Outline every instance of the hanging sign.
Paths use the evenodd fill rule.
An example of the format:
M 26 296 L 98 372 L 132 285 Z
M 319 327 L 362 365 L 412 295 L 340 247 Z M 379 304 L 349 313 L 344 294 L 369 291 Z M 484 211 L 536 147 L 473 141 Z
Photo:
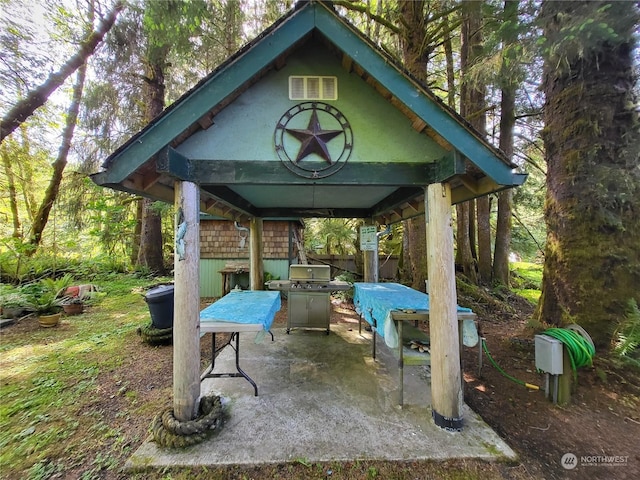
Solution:
M 360 247 L 362 251 L 377 251 L 377 226 L 362 226 L 360 232 Z

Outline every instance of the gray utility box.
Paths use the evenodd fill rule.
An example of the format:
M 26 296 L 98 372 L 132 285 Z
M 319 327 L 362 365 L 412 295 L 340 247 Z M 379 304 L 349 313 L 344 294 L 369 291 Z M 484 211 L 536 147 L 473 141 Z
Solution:
M 561 341 L 547 335 L 535 335 L 535 358 L 536 368 L 544 372 L 554 375 L 559 375 L 563 374 L 563 345 Z
M 329 335 L 330 307 L 330 296 L 329 292 L 302 292 L 290 291 L 288 294 L 288 313 L 287 334 L 293 328 L 324 328 Z

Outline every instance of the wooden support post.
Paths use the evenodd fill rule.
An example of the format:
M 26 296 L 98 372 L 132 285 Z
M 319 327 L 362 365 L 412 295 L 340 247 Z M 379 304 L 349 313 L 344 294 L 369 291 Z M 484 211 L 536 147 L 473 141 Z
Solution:
M 263 222 L 262 218 L 253 217 L 250 222 L 250 290 L 264 290 L 264 283 L 263 248 L 262 240 L 263 232 Z
M 458 431 L 462 429 L 462 415 L 463 395 L 461 382 L 459 331 L 457 316 L 457 299 L 454 260 L 453 237 L 451 210 L 451 192 L 449 184 L 432 184 L 427 187 L 427 235 L 428 271 L 430 295 L 430 320 L 432 416 L 435 424 L 447 430 Z
M 366 250 L 362 252 L 363 256 L 363 281 L 370 283 L 378 283 L 378 272 L 376 271 L 378 267 L 378 262 L 375 256 L 379 253 L 376 251 Z M 376 224 L 371 220 L 369 219 L 365 221 L 365 225 L 370 226 Z
M 187 421 L 197 417 L 197 404 L 200 393 L 200 328 L 199 317 L 200 305 L 199 282 L 200 243 L 199 232 L 199 190 L 197 185 L 191 182 L 175 181 L 176 229 L 174 271 L 175 284 L 174 289 L 173 363 L 173 393 L 174 415 L 180 421 Z
M 567 347 L 563 343 L 562 347 L 563 361 L 563 374 L 558 376 L 556 379 L 557 383 L 557 404 L 561 406 L 567 406 L 571 401 L 571 397 L 573 385 L 574 385 L 573 374 L 570 357 Z

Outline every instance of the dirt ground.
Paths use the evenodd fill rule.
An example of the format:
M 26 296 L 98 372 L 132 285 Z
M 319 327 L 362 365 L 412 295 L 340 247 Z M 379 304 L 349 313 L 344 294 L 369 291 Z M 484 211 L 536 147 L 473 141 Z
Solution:
M 565 478 L 640 479 L 640 378 L 636 373 L 615 371 L 609 362 L 596 356 L 594 367 L 580 369 L 578 376 L 578 385 L 568 406 L 560 407 L 545 399 L 544 391 L 531 391 L 509 380 L 490 365 L 485 355 L 480 377 L 478 373 L 478 349 L 464 348 L 465 402 L 479 414 L 519 455 L 519 462 L 498 464 L 499 475 L 506 479 L 561 479 Z M 151 347 L 135 339 L 130 344 L 129 351 L 122 352 L 122 364 L 113 370 L 101 373 L 96 391 L 89 405 L 84 404 L 83 409 L 99 412 L 104 422 L 123 434 L 110 440 L 92 440 L 81 431 L 71 438 L 63 460 L 69 469 L 56 478 L 80 478 L 87 468 L 84 464 L 73 465 L 79 449 L 95 450 L 95 457 L 110 458 L 118 465 L 102 469 L 98 477 L 112 480 L 130 478 L 121 469 L 129 455 L 147 438 L 148 428 L 155 413 L 172 404 L 172 346 Z M 492 357 L 510 375 L 526 382 L 543 386 L 543 377 L 535 372 L 533 333 L 527 325 L 533 309 L 525 300 L 512 300 L 508 312 L 484 305 L 469 305 L 478 313 L 481 333 L 485 338 Z M 356 317 L 351 304 L 333 301 L 332 322 L 353 321 Z M 210 335 L 206 335 L 201 342 L 201 356 L 203 369 L 210 357 Z M 565 469 L 560 462 L 565 454 L 575 454 L 577 465 L 576 469 Z M 286 300 L 276 317 L 275 325 L 286 325 Z M 616 463 L 604 461 L 603 456 L 616 456 Z M 29 323 L 11 328 L 28 331 Z M 297 478 L 279 474 L 278 478 Z
M 510 303 L 514 311 L 487 311 L 479 315 L 480 332 L 486 339 L 489 352 L 498 365 L 512 377 L 542 387 L 539 391 L 530 390 L 506 378 L 491 365 L 485 354 L 480 377 L 478 373 L 478 355 L 476 349 L 464 351 L 464 375 L 466 382 L 465 400 L 519 455 L 520 463 L 511 470 L 521 470 L 535 478 L 554 479 L 574 478 L 615 479 L 640 479 L 640 377 L 637 372 L 619 371 L 606 358 L 595 357 L 593 367 L 584 367 L 578 371 L 577 382 L 568 405 L 561 407 L 544 398 L 544 376 L 535 372 L 534 332 L 528 324 L 533 308 L 524 300 L 513 297 Z M 563 467 L 561 461 L 566 453 L 576 455 L 576 467 L 572 469 Z M 603 456 L 616 457 L 616 462 L 604 460 Z M 477 305 L 473 311 L 483 311 Z

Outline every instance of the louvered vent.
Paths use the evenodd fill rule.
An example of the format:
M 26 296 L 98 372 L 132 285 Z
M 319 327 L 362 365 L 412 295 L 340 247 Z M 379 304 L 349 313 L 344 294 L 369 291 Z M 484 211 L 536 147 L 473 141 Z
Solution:
M 337 100 L 338 93 L 337 90 L 337 78 L 328 76 L 289 76 L 289 100 Z

